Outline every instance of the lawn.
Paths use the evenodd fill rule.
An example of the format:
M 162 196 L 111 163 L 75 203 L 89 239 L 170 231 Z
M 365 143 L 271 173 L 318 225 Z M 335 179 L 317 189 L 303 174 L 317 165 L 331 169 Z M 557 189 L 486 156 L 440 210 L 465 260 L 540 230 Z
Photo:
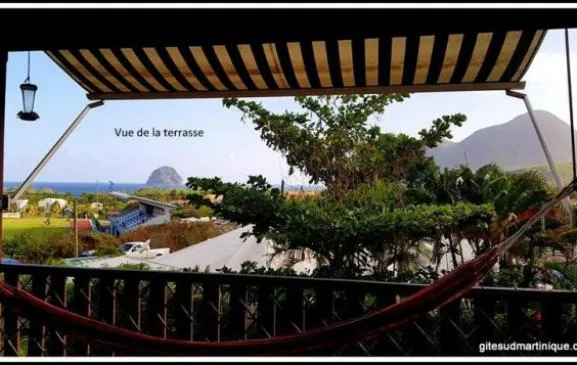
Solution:
M 49 226 L 45 224 L 46 217 L 29 217 L 31 218 L 9 219 L 3 219 L 3 234 L 5 239 L 10 239 L 20 232 L 31 230 L 38 230 L 50 228 L 65 231 L 69 224 L 67 218 L 51 218 Z

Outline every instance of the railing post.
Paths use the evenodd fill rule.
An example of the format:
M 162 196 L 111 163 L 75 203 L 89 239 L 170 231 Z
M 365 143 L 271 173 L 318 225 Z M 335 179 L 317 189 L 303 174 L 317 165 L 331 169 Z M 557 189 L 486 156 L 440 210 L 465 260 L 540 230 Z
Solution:
M 558 300 L 550 299 L 542 302 L 542 317 L 543 329 L 548 341 L 552 342 L 557 343 L 565 342 L 563 338 L 563 323 L 562 319 L 563 311 L 563 305 L 564 303 Z
M 229 330 L 227 334 L 237 340 L 243 340 L 247 339 L 246 326 L 246 311 L 245 307 L 247 304 L 247 289 L 245 283 L 236 283 L 231 285 L 230 294 L 229 311 L 228 318 Z
M 345 314 L 345 319 L 351 319 L 361 315 L 365 313 L 365 308 L 364 304 L 366 293 L 362 289 L 358 288 L 348 289 L 345 291 L 347 308 Z M 351 344 L 340 354 L 347 356 L 366 356 L 365 349 L 359 347 L 363 344 L 360 342 Z
M 386 333 L 381 335 L 378 339 L 378 343 L 373 347 L 373 352 L 375 356 L 386 356 L 403 355 L 399 350 L 398 345 L 390 340 L 393 335 L 392 331 Z M 376 294 L 376 308 L 385 308 L 397 302 L 397 292 L 385 288 L 384 292 L 380 292 Z
M 91 305 L 90 301 L 91 291 L 90 280 L 88 276 L 78 276 L 74 278 L 74 288 L 72 301 L 70 307 L 73 312 L 86 317 L 90 317 L 91 313 Z M 89 344 L 80 342 L 73 339 L 70 350 L 70 355 L 83 356 L 90 356 L 90 348 Z
M 333 323 L 333 314 L 334 308 L 333 297 L 334 293 L 332 287 L 318 286 L 315 289 L 315 309 L 313 313 L 310 317 L 310 321 L 307 317 L 307 329 L 316 328 L 323 328 L 329 326 Z M 329 356 L 333 354 L 334 350 L 331 346 L 314 351 L 311 355 L 324 356 Z
M 304 320 L 303 311 L 303 304 L 304 300 L 303 293 L 303 288 L 292 285 L 288 285 L 286 289 L 284 307 L 280 309 L 279 317 L 283 320 L 277 328 L 280 335 L 290 334 L 294 334 L 302 332 L 304 327 L 303 324 Z M 277 318 L 277 325 L 279 324 Z
M 203 290 L 202 303 L 200 311 L 200 316 L 196 316 L 197 322 L 200 322 L 201 340 L 218 341 L 220 337 L 220 287 L 218 283 L 215 282 L 203 283 Z
M 30 325 L 30 331 L 28 339 L 28 356 L 41 356 L 45 354 L 46 350 L 46 335 L 47 329 L 37 321 L 31 318 Z M 46 299 L 47 275 L 44 273 L 32 275 L 32 293 L 36 298 Z
M 460 323 L 460 309 L 461 301 L 456 299 L 456 301 L 445 306 L 440 309 L 440 338 L 442 355 L 447 356 L 451 356 L 458 355 L 461 347 L 460 344 L 460 337 L 455 327 Z
M 140 280 L 137 279 L 128 278 L 123 281 L 123 288 L 124 290 L 122 304 L 123 312 L 123 326 L 128 329 L 140 332 L 141 330 L 141 305 Z
M 525 338 L 525 334 L 521 330 L 524 324 L 525 320 L 525 315 L 523 312 L 523 308 L 525 303 L 521 300 L 517 298 L 509 298 L 506 303 L 507 309 L 507 329 L 510 341 L 514 341 L 523 342 Z
M 166 301 L 167 291 L 165 282 L 158 280 L 153 280 L 150 282 L 148 310 L 150 331 L 151 336 L 165 338 L 167 337 L 166 318 Z
M 20 332 L 18 316 L 14 311 L 11 305 L 4 303 L 3 307 L 4 333 L 3 343 L 4 347 L 4 356 L 19 356 L 20 346 Z M 10 286 L 19 287 L 19 276 L 17 272 L 11 271 L 4 271 L 4 279 Z
M 257 315 L 256 324 L 258 328 L 258 337 L 263 338 L 268 338 L 276 336 L 277 325 L 276 320 L 276 315 L 277 309 L 273 297 L 275 295 L 275 291 L 274 287 L 267 285 L 260 285 L 257 290 Z
M 174 315 L 176 323 L 176 337 L 179 339 L 192 341 L 194 338 L 193 304 L 192 291 L 192 285 L 191 281 L 181 280 L 176 282 L 174 298 L 174 310 L 176 311 Z
M 97 311 L 96 313 L 99 320 L 107 324 L 112 325 L 116 325 L 116 313 L 115 309 L 116 305 L 115 301 L 116 297 L 116 292 L 114 283 L 114 279 L 107 277 L 100 277 L 96 285 L 97 303 Z M 92 356 L 109 356 L 113 354 L 112 352 L 95 346 L 94 348 L 91 348 Z
M 473 345 L 478 347 L 479 345 L 488 341 L 494 340 L 495 326 L 493 325 L 494 321 L 495 305 L 495 298 L 485 298 L 481 296 L 477 296 L 474 300 L 474 319 L 477 330 Z
M 63 308 L 67 307 L 66 277 L 59 274 L 55 275 L 52 275 L 50 279 L 49 294 L 48 302 L 53 305 Z M 56 330 L 50 330 L 47 342 L 47 352 L 49 356 L 66 356 L 66 345 L 67 341 L 66 336 L 61 334 Z

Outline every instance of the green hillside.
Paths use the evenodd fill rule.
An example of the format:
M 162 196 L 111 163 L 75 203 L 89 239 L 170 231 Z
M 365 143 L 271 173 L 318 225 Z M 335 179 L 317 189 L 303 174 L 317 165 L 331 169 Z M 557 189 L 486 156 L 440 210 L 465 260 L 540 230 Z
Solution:
M 565 185 L 571 182 L 573 175 L 572 162 L 566 162 L 564 163 L 560 163 L 556 164 L 557 169 L 564 185 Z M 510 171 L 514 173 L 518 173 L 530 170 L 535 170 L 541 173 L 552 185 L 556 185 L 555 181 L 552 175 L 551 170 L 547 164 L 543 166 L 537 166 L 530 168 L 516 170 Z

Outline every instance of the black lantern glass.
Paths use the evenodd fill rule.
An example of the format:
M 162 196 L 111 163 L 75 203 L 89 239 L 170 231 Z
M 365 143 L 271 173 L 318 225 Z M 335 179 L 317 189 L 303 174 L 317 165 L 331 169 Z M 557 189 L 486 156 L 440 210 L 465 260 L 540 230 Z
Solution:
M 23 120 L 28 121 L 34 121 L 39 118 L 38 114 L 34 110 L 35 96 L 38 88 L 37 86 L 28 82 L 26 82 L 22 84 L 21 83 L 20 87 L 22 94 L 23 110 L 18 113 L 18 117 Z

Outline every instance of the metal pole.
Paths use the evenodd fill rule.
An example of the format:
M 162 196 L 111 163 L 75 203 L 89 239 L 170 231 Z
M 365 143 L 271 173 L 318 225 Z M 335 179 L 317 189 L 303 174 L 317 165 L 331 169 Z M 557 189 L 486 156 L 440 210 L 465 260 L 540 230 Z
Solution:
M 75 239 L 75 251 L 76 257 L 79 257 L 79 250 L 78 233 L 78 229 L 77 210 L 77 201 L 78 200 L 74 199 L 73 206 L 74 221 Z
M 541 129 L 537 122 L 536 116 L 533 109 L 531 104 L 527 95 L 516 91 L 507 90 L 506 93 L 509 96 L 521 99 L 523 100 L 525 104 L 531 120 L 550 168 L 553 176 L 555 180 L 557 186 L 559 190 L 563 189 L 564 187 L 563 183 L 559 174 L 541 130 Z M 571 225 L 573 225 L 573 213 L 571 205 L 569 198 L 564 198 L 563 203 L 564 207 L 571 220 Z
M 91 109 L 103 105 L 103 101 L 98 101 L 87 105 L 53 146 L 40 162 L 33 170 L 30 174 L 21 185 L 13 196 L 11 200 L 15 201 L 19 198 L 30 185 L 35 177 L 37 176 L 46 164 L 52 157 L 74 130 L 80 123 Z
M 6 80 L 8 53 L 6 50 L 0 50 L 0 197 L 4 197 L 4 152 L 5 130 L 5 122 Z M 3 226 L 3 217 L 0 217 L 0 259 L 2 259 L 4 255 Z M 2 213 L 9 207 L 2 206 Z
M 570 117 L 571 141 L 572 169 L 573 167 L 573 179 L 577 179 L 576 151 L 575 150 L 575 132 L 574 125 L 573 104 L 572 87 L 571 64 L 569 41 L 569 33 L 567 27 L 565 30 L 565 37 L 566 59 L 567 70 L 568 92 L 569 105 Z M 572 214 L 571 227 L 574 227 L 575 221 L 574 216 Z

